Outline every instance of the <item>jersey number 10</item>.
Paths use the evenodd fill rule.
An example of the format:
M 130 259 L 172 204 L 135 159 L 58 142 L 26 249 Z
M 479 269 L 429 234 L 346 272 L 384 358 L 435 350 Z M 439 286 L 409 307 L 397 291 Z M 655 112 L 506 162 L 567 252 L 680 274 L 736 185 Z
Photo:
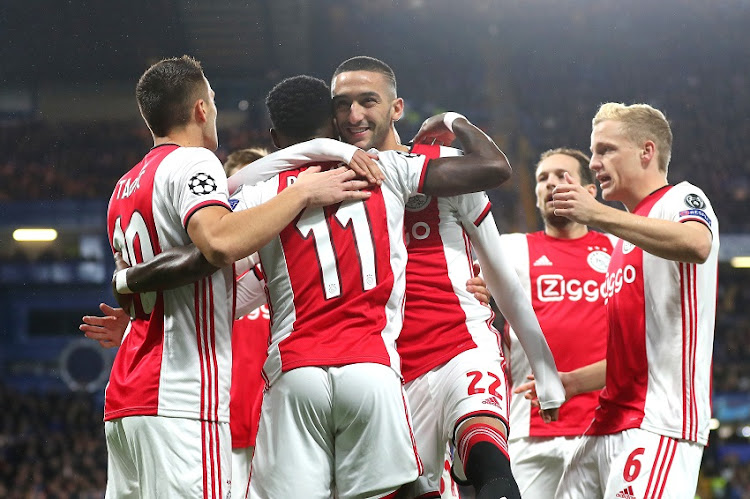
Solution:
M 121 216 L 115 220 L 112 236 L 112 245 L 117 251 L 121 252 L 124 260 L 131 266 L 137 263 L 150 260 L 154 257 L 154 252 L 148 229 L 145 221 L 143 217 L 138 211 L 134 211 L 131 216 L 129 223 L 124 232 L 121 226 Z M 156 292 L 139 293 L 141 306 L 144 313 L 148 316 L 153 310 L 156 300 Z M 136 256 L 140 253 L 141 256 L 140 261 L 136 261 Z M 138 245 L 136 253 L 136 236 Z M 130 314 L 133 315 L 132 309 Z

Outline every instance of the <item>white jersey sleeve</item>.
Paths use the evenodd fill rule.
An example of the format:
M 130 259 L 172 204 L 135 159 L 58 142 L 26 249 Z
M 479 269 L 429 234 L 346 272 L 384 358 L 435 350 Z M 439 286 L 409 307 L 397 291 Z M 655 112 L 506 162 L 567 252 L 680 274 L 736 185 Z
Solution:
M 220 162 L 213 152 L 203 148 L 185 148 L 176 149 L 173 155 L 182 157 L 182 162 L 170 161 L 164 172 L 160 171 L 156 175 L 167 174 L 164 197 L 171 200 L 181 217 L 182 224 L 186 229 L 189 218 L 199 209 L 209 205 L 217 205 L 228 206 L 228 193 L 226 176 Z
M 473 244 L 489 289 L 503 315 L 514 329 L 527 356 L 536 379 L 537 391 L 542 409 L 551 409 L 559 407 L 565 400 L 565 392 L 551 352 L 532 307 L 531 302 L 509 260 L 503 251 L 500 236 L 491 213 L 482 213 L 479 208 L 486 206 L 486 202 L 477 203 L 470 200 L 479 197 L 487 197 L 482 193 L 461 197 L 477 207 L 466 212 L 466 217 L 463 222 Z
M 235 319 L 249 314 L 262 305 L 266 304 L 266 297 L 264 287 L 264 281 L 261 269 L 260 270 L 259 254 L 255 253 L 235 264 L 236 277 L 236 298 Z
M 387 178 L 403 195 L 404 203 L 406 203 L 411 195 L 417 193 L 421 193 L 426 172 L 426 164 L 429 160 L 425 156 L 406 152 L 392 150 L 390 151 L 376 151 L 379 157 L 378 161 L 382 168 L 384 174 Z
M 312 140 L 293 145 L 270 154 L 253 162 L 251 167 L 244 167 L 228 179 L 229 192 L 233 193 L 240 185 L 252 185 L 269 179 L 280 172 L 293 169 L 313 162 L 341 161 L 348 164 L 351 160 L 358 147 L 337 140 L 326 138 L 318 138 Z

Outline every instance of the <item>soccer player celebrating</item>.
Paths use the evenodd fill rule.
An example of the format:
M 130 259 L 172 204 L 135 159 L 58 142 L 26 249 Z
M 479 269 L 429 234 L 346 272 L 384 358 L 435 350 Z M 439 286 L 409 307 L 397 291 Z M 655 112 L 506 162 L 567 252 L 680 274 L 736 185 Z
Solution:
M 298 182 L 263 206 L 237 213 L 230 211 L 225 172 L 213 152 L 217 146 L 215 95 L 198 62 L 185 56 L 156 62 L 141 77 L 135 90 L 139 108 L 154 138 L 154 146 L 143 159 L 117 182 L 108 207 L 107 226 L 111 247 L 132 264 L 149 260 L 165 249 L 194 242 L 209 263 L 223 268 L 197 282 L 173 290 L 136 295 L 132 307 L 134 319 L 115 358 L 105 396 L 105 429 L 108 451 L 107 496 L 180 497 L 221 496 L 231 474 L 228 416 L 231 359 L 230 342 L 234 280 L 231 264 L 257 250 L 307 207 L 318 207 L 348 199 L 367 199 L 371 193 L 357 191 L 368 183 L 353 180 L 354 173 L 345 169 L 299 175 Z M 127 275 L 120 273 L 117 284 L 122 291 L 128 291 Z
M 362 497 L 391 493 L 417 477 L 410 431 L 403 433 L 404 404 L 395 341 L 400 331 L 406 257 L 402 234 L 405 200 L 413 193 L 449 194 L 478 190 L 507 177 L 509 170 L 505 157 L 489 138 L 463 118 L 452 126 L 467 150 L 467 156 L 430 160 L 422 156 L 393 151 L 378 152 L 384 179 L 367 202 L 343 204 L 331 211 L 307 211 L 278 238 L 260 251 L 273 315 L 269 358 L 264 369 L 270 386 L 264 399 L 250 491 L 254 497 L 328 494 L 334 485 L 339 497 Z M 330 91 L 324 83 L 308 77 L 297 77 L 280 82 L 269 95 L 268 102 L 277 146 L 288 146 L 308 137 L 311 129 L 322 135 L 333 135 L 333 128 L 324 134 L 321 124 L 333 125 L 329 115 L 310 106 L 310 94 L 330 106 Z M 299 168 L 284 172 L 252 189 L 244 187 L 237 193 L 241 206 L 283 189 L 298 174 Z M 433 130 L 445 133 L 447 126 L 442 120 L 434 122 Z M 274 160 L 273 154 L 261 162 Z M 454 178 L 460 170 L 463 179 Z
M 565 470 L 555 498 L 651 497 L 688 498 L 695 494 L 702 453 L 708 439 L 710 411 L 710 383 L 717 288 L 719 229 L 716 215 L 702 190 L 687 182 L 669 186 L 666 175 L 672 148 L 672 131 L 663 113 L 648 105 L 603 104 L 593 119 L 590 167 L 599 182 L 604 200 L 621 201 L 628 211 L 617 210 L 596 201 L 584 187 L 570 180 L 557 186 L 552 197 L 556 214 L 586 225 L 598 227 L 620 238 L 613 251 L 606 280 L 606 303 L 609 328 L 606 365 L 598 364 L 598 377 L 576 378 L 578 369 L 565 386 L 580 390 L 604 386 L 592 425 Z
M 496 185 L 511 173 L 505 157 L 490 139 L 463 118 L 453 125 L 467 152 L 466 156 L 428 161 L 425 157 L 394 152 L 380 154 L 385 179 L 366 203 L 347 203 L 330 210 L 308 210 L 261 251 L 272 313 L 272 327 L 269 355 L 264 370 L 269 386 L 264 402 L 251 483 L 251 496 L 293 496 L 330 494 L 334 488 L 340 497 L 387 495 L 418 476 L 418 462 L 404 405 L 395 340 L 399 332 L 405 258 L 402 234 L 403 207 L 409 194 L 420 189 L 436 194 L 454 194 Z M 324 83 L 305 76 L 282 81 L 268 96 L 276 145 L 288 145 L 316 135 L 331 136 L 330 91 Z M 237 193 L 238 209 L 283 192 L 302 175 L 297 167 L 252 188 L 246 185 Z M 264 171 L 260 163 L 268 164 L 285 156 L 299 159 L 290 148 L 255 163 L 252 172 Z M 434 128 L 444 132 L 445 126 L 441 120 Z M 288 441 L 280 444 L 280 434 Z M 127 272 L 140 272 L 137 266 Z
M 530 300 L 554 357 L 558 369 L 567 372 L 604 359 L 606 352 L 607 327 L 603 285 L 612 250 L 610 238 L 570 219 L 554 214 L 552 194 L 555 187 L 566 180 L 566 174 L 577 184 L 581 184 L 592 197 L 597 191 L 593 172 L 588 167 L 590 158 L 579 150 L 560 148 L 543 153 L 536 168 L 536 203 L 544 224 L 544 230 L 528 234 L 504 234 L 500 236 L 503 252 L 508 255 Z M 577 395 L 561 406 L 558 421 L 545 424 L 530 401 L 521 396 L 511 396 L 509 451 L 513 472 L 523 498 L 553 498 L 564 468 L 591 420 L 598 403 L 598 390 Z M 509 363 L 513 389 L 521 387 L 533 371 L 514 331 L 505 324 L 504 349 Z
M 474 486 L 479 498 L 500 497 L 519 498 L 519 491 L 511 473 L 507 449 L 508 392 L 498 334 L 490 325 L 492 313 L 465 290 L 464 284 L 472 275 L 472 246 L 477 252 L 487 283 L 502 311 L 517 330 L 532 363 L 534 373 L 540 378 L 542 407 L 546 419 L 553 420 L 565 396 L 549 349 L 531 307 L 512 268 L 499 251 L 499 235 L 490 211 L 490 203 L 485 193 L 440 197 L 425 193 L 410 197 L 404 222 L 408 253 L 404 326 L 398 341 L 406 390 L 412 410 L 417 445 L 425 466 L 425 473 L 405 492 L 408 497 L 439 497 L 446 443 L 450 442 L 457 450 L 453 469 L 458 478 Z M 387 64 L 371 57 L 356 57 L 343 62 L 334 72 L 332 88 L 336 121 L 342 139 L 365 149 L 372 147 L 382 150 L 409 150 L 400 143 L 393 124 L 403 115 L 403 100 L 397 96 L 395 74 Z M 454 137 L 449 128 L 434 128 L 435 122 L 460 123 L 465 119 L 453 112 L 427 120 L 416 137 L 412 153 L 422 153 L 434 158 L 455 156 L 458 151 L 438 146 L 428 147 L 418 142 L 451 143 Z

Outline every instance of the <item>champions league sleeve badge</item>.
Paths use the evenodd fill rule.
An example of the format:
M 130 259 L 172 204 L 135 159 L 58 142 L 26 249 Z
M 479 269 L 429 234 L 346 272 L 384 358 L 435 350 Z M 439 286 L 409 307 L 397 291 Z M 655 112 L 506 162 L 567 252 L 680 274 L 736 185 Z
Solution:
M 217 190 L 217 185 L 214 179 L 210 175 L 203 173 L 198 173 L 191 178 L 188 182 L 188 185 L 192 193 L 196 195 L 206 195 L 212 193 Z
M 698 209 L 703 209 L 707 206 L 705 202 L 699 195 L 690 193 L 686 196 L 684 201 L 687 206 L 691 208 Z

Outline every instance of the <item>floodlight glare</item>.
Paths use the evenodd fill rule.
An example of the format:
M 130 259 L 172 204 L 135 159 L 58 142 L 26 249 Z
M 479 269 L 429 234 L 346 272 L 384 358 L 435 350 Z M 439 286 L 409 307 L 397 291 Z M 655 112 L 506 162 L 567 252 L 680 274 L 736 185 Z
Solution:
M 27 242 L 52 241 L 57 238 L 57 232 L 55 229 L 47 228 L 23 228 L 21 229 L 16 229 L 13 233 L 14 240 L 21 242 Z
M 750 268 L 750 256 L 738 256 L 730 258 L 730 264 L 735 268 Z

